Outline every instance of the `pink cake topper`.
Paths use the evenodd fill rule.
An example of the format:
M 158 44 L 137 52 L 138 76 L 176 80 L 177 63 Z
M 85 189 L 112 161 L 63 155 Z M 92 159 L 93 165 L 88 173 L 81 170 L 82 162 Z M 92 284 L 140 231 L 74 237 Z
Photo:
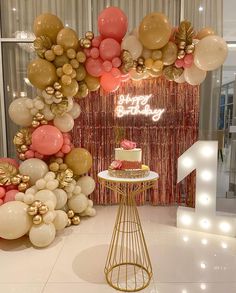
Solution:
M 120 147 L 126 150 L 131 150 L 135 148 L 136 148 L 136 143 L 125 139 L 121 142 L 120 146 L 122 146 Z
M 111 169 L 116 170 L 120 170 L 122 166 L 122 162 L 119 160 L 115 160 L 111 163 L 110 167 Z

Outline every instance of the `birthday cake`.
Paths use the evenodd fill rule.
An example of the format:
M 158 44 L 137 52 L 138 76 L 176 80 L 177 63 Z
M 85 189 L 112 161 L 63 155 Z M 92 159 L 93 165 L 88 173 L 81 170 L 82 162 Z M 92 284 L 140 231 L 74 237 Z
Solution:
M 124 139 L 121 143 L 119 148 L 115 148 L 115 159 L 111 164 L 108 169 L 109 175 L 114 177 L 129 178 L 136 178 L 145 177 L 149 175 L 149 167 L 144 165 L 142 165 L 142 152 L 141 148 L 136 148 L 136 143 L 131 141 L 125 140 Z

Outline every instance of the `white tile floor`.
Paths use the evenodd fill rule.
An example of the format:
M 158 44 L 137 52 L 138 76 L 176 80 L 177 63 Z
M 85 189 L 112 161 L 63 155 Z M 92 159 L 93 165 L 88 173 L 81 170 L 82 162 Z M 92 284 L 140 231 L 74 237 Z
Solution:
M 0 240 L 0 293 L 7 293 L 86 293 L 106 293 L 117 292 L 106 284 L 103 273 L 103 269 L 116 213 L 117 207 L 98 207 L 97 208 L 97 217 L 83 220 L 80 226 L 67 228 L 62 234 L 57 236 L 56 240 L 49 248 L 43 249 L 32 248 L 27 238 L 12 241 Z M 139 208 L 140 216 L 148 245 L 154 273 L 154 277 L 149 287 L 142 291 L 146 293 L 195 293 L 199 292 L 218 293 L 236 293 L 236 239 L 183 230 L 175 228 L 176 207 L 159 207 L 145 206 Z

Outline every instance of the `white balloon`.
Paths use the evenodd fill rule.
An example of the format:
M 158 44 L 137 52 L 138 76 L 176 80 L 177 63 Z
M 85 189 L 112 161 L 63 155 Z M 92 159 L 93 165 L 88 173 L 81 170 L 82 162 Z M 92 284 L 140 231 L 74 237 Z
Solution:
M 63 211 L 61 210 L 57 210 L 56 212 L 56 216 L 53 222 L 54 226 L 55 226 L 56 230 L 61 230 L 65 228 L 68 222 L 68 218 L 67 214 Z
M 210 36 L 205 37 L 199 41 L 195 47 L 194 56 L 194 62 L 196 66 L 202 70 L 208 71 L 217 69 L 219 67 L 223 64 L 226 58 L 227 58 L 228 50 L 227 44 L 224 39 L 218 36 L 214 35 L 210 35 Z
M 74 126 L 74 120 L 70 114 L 68 113 L 63 114 L 65 115 L 60 116 L 56 116 L 53 121 L 54 125 L 61 131 L 64 132 L 68 132 L 72 130 Z
M 50 223 L 51 224 L 43 224 L 45 223 L 38 225 L 33 225 L 29 233 L 29 238 L 33 245 L 37 246 L 38 247 L 45 247 L 52 243 L 55 238 L 56 232 L 54 224 Z
M 133 29 L 130 34 L 131 35 L 135 36 L 138 40 L 139 36 L 139 27 L 137 27 Z
M 43 111 L 42 109 L 42 114 L 43 114 L 45 119 L 49 121 L 54 119 L 55 116 L 50 109 L 50 106 L 49 106 L 45 104 Z
M 43 215 L 43 220 L 45 224 L 49 224 L 49 223 L 53 222 L 56 216 L 56 215 L 55 211 L 51 211 L 47 212 L 47 213 Z
M 57 201 L 57 203 L 55 209 L 57 210 L 63 208 L 67 201 L 67 193 L 62 189 L 56 188 L 58 189 L 56 189 L 52 192 L 55 194 Z
M 68 207 L 74 211 L 76 213 L 80 213 L 84 211 L 88 206 L 88 198 L 82 192 L 81 194 L 73 196 L 68 201 Z
M 174 80 L 176 83 L 184 83 L 185 82 L 184 71 L 178 78 Z
M 32 120 L 33 120 L 33 116 L 31 114 L 30 109 L 26 107 L 26 101 L 30 99 L 27 98 L 17 98 L 10 104 L 9 109 L 9 115 L 12 121 L 16 124 L 24 127 L 31 126 Z
M 73 103 L 73 98 L 71 97 L 67 97 L 68 104 L 67 111 L 67 112 L 71 111 L 71 110 L 73 107 L 74 101 Z
M 190 68 L 185 68 L 184 71 L 184 77 L 186 81 L 186 82 L 192 85 L 198 85 L 204 81 L 206 77 L 206 71 L 204 71 L 200 69 L 193 64 Z
M 89 176 L 83 176 L 78 179 L 77 184 L 78 185 L 81 187 L 81 192 L 85 195 L 87 196 L 93 192 L 95 188 L 95 182 L 93 178 Z
M 48 168 L 47 164 L 43 161 L 39 159 L 35 158 L 30 158 L 32 159 L 28 159 L 21 163 L 20 167 L 19 165 L 19 170 L 20 174 L 30 176 L 30 183 L 31 185 L 35 184 L 37 180 L 42 178 L 48 172 Z
M 133 59 L 136 59 L 141 56 L 143 48 L 142 44 L 141 43 L 137 38 L 137 37 L 133 35 L 129 35 L 122 40 L 121 47 L 124 50 L 128 50 L 130 53 Z
M 68 113 L 73 117 L 71 118 L 76 119 L 80 116 L 81 112 L 81 108 L 79 104 L 75 102 L 74 103 L 72 108 Z
M 54 208 L 55 208 L 57 203 L 57 199 L 54 193 L 51 191 L 47 189 L 45 189 L 38 191 L 35 195 L 35 200 L 39 200 L 46 204 L 47 201 L 51 201 L 53 204 Z
M 83 216 L 81 217 L 86 216 L 91 216 L 92 217 L 96 215 L 96 210 L 95 209 L 91 207 L 87 207 L 87 208 L 84 212 L 80 213 L 80 216 Z
M 32 220 L 30 216 L 28 215 L 27 211 L 28 205 L 20 201 L 12 201 L 6 203 L 1 206 L 0 207 L 0 237 L 4 238 L 5 239 L 16 239 L 21 237 L 26 234 L 29 230 L 32 224 Z

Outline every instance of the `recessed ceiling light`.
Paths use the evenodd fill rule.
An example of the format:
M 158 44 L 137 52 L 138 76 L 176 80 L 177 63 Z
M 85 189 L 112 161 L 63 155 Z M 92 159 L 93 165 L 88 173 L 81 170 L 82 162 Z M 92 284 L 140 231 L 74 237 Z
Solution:
M 16 9 L 15 7 L 11 9 L 13 10 L 11 11 L 14 11 L 15 13 Z
M 199 10 L 200 12 L 204 10 L 205 9 L 201 6 L 199 6 Z

